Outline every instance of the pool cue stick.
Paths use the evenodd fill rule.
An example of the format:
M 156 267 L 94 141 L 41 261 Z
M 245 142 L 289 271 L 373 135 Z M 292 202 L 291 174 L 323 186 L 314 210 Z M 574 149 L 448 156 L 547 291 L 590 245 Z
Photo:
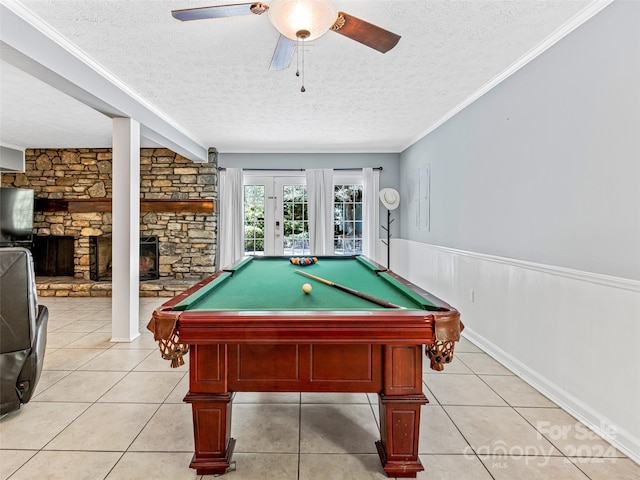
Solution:
M 391 308 L 403 309 L 405 308 L 387 301 L 350 288 L 316 276 L 302 271 L 298 269 L 294 269 L 295 272 L 313 279 L 321 282 L 350 294 L 354 295 L 382 306 L 384 307 Z

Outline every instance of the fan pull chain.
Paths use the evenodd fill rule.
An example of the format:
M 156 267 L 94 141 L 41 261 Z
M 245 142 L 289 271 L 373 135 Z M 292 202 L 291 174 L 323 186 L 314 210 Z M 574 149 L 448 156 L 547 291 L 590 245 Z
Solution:
M 297 37 L 296 42 L 296 77 L 300 76 L 299 66 L 300 60 L 299 62 L 300 52 L 300 37 Z
M 296 33 L 296 55 L 297 63 L 296 76 L 300 78 L 300 72 L 302 72 L 302 81 L 301 92 L 305 92 L 306 90 L 304 86 L 304 49 L 305 39 L 309 37 L 310 33 L 306 30 L 301 30 Z M 302 47 L 302 58 L 300 61 L 300 51 Z M 300 41 L 302 40 L 302 46 Z
M 302 44 L 302 81 L 301 92 L 305 93 L 304 92 L 306 91 L 304 85 L 305 80 L 304 79 L 304 50 L 305 40 L 303 37 Z

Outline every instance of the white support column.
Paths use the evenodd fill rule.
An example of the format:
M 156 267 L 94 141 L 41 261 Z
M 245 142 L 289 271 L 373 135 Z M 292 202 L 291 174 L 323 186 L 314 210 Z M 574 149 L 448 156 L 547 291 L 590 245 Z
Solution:
M 112 211 L 112 342 L 128 342 L 139 336 L 139 277 L 140 169 L 140 123 L 129 118 L 113 118 L 112 176 L 113 180 Z

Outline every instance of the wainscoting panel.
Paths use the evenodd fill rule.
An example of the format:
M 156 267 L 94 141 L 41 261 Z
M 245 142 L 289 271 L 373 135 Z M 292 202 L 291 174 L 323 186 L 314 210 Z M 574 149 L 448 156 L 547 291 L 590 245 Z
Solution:
M 447 248 L 397 238 L 392 242 L 391 259 L 392 270 L 459 309 L 466 327 L 463 335 L 640 464 L 640 333 L 640 282 Z

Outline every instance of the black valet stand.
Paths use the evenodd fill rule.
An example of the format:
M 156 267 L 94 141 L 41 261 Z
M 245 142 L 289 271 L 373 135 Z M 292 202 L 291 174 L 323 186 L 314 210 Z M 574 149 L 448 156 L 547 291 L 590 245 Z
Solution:
M 391 211 L 399 207 L 400 199 L 400 195 L 394 188 L 384 188 L 379 193 L 379 197 L 387 210 L 387 227 L 381 226 L 387 233 L 387 241 L 382 241 L 387 247 L 387 269 L 390 269 L 390 243 L 391 233 L 390 228 L 393 221 L 391 217 Z
M 387 269 L 390 269 L 390 242 L 391 234 L 390 229 L 391 223 L 395 220 L 391 218 L 391 210 L 388 210 L 387 217 L 387 226 L 382 226 L 383 230 L 385 230 L 387 234 L 387 239 L 385 242 L 384 240 L 381 242 L 387 246 Z

